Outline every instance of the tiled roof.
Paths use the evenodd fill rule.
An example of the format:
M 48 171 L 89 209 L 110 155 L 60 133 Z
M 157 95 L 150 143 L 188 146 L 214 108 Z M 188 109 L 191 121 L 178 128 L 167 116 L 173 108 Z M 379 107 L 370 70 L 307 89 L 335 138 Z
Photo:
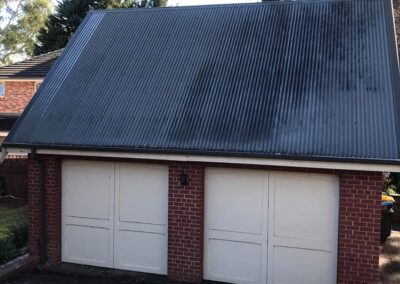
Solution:
M 57 50 L 52 52 L 51 52 L 37 56 L 31 58 L 17 63 L 1 67 L 0 68 L 0 79 L 13 78 L 44 78 L 47 74 L 54 63 L 60 54 L 61 54 L 62 50 Z

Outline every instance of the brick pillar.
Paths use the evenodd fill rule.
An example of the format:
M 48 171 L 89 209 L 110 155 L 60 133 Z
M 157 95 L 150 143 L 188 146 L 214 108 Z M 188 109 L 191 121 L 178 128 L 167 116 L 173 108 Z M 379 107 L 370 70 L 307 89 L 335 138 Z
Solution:
M 29 233 L 29 238 L 28 242 L 29 252 L 31 256 L 38 257 L 39 254 L 38 249 L 39 225 L 39 168 L 36 162 L 29 158 L 27 165 L 27 177 L 28 197 L 27 195 L 28 203 L 28 211 Z
M 199 283 L 203 280 L 203 247 L 204 213 L 204 167 L 197 165 L 190 165 L 183 163 L 169 165 L 169 184 L 168 229 L 168 279 L 175 281 Z M 188 176 L 188 185 L 181 186 L 180 179 L 180 175 L 183 170 Z
M 47 259 L 49 264 L 55 264 L 61 262 L 61 160 L 54 156 L 40 156 L 44 163 L 45 173 L 46 216 L 46 235 Z M 39 164 L 30 157 L 28 161 L 28 200 L 29 240 L 29 251 L 31 255 L 37 257 L 39 254 L 38 239 L 39 241 L 39 214 L 40 210 L 39 193 Z
M 338 283 L 378 283 L 379 271 L 380 219 L 381 215 L 380 202 L 382 187 L 383 183 L 382 178 L 382 173 L 360 172 L 347 172 L 341 174 L 340 185 L 339 226 L 338 274 Z
M 46 157 L 45 169 L 46 173 L 45 179 L 46 197 L 46 211 L 47 245 L 47 255 L 49 264 L 56 264 L 61 262 L 61 160 L 55 156 Z

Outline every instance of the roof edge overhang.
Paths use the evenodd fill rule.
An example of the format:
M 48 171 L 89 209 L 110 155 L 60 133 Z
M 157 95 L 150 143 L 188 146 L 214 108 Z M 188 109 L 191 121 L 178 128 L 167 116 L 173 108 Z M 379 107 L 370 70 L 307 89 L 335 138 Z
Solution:
M 19 112 L 0 112 L 0 119 L 13 118 L 19 118 L 21 115 L 21 113 Z
M 58 146 L 28 145 L 14 144 L 3 142 L 2 152 L 0 162 L 4 160 L 8 153 L 18 153 L 29 154 L 34 150 L 37 154 L 50 155 L 90 157 L 117 158 L 168 161 L 194 162 L 207 163 L 236 164 L 268 166 L 273 166 L 303 168 L 325 169 L 338 170 L 349 170 L 379 172 L 400 172 L 400 160 L 388 160 L 332 157 L 308 156 L 270 155 L 263 155 L 256 153 L 241 153 L 179 150 L 143 149 L 86 147 L 78 146 Z
M 24 77 L 12 76 L 0 76 L 0 81 L 8 81 L 36 81 L 34 82 L 43 81 L 45 77 L 45 76 Z

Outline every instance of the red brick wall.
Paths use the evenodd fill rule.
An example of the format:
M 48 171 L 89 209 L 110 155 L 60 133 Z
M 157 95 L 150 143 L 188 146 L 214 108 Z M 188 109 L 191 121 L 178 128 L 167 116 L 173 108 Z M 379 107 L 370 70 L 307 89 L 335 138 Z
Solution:
M 48 263 L 53 264 L 59 263 L 61 260 L 61 160 L 54 156 L 44 156 L 45 181 L 46 223 L 46 235 L 47 257 Z M 38 256 L 39 224 L 40 224 L 39 219 L 40 205 L 39 198 L 39 166 L 37 162 L 29 158 L 28 165 L 28 186 L 29 242 L 29 251 L 31 255 Z
M 20 157 L 8 157 L 0 166 L 0 175 L 4 180 L 4 195 L 10 195 L 26 200 L 27 198 L 27 180 L 26 176 L 27 172 L 27 157 Z
M 383 182 L 381 173 L 361 172 L 348 172 L 341 175 L 340 186 L 339 229 L 338 274 L 338 283 L 378 283 L 380 231 L 380 218 L 381 214 L 380 201 Z
M 5 81 L 5 93 L 4 97 L 0 97 L 0 112 L 22 112 L 34 94 L 35 92 L 35 82 L 31 81 Z
M 203 252 L 204 192 L 204 167 L 200 165 L 193 165 L 182 163 L 178 163 L 169 165 L 169 174 L 168 227 L 168 278 L 172 280 L 188 282 L 201 282 L 203 278 Z M 180 182 L 180 175 L 183 170 L 188 176 L 188 185 L 182 186 Z
M 39 203 L 39 168 L 36 162 L 29 158 L 28 163 L 27 169 L 28 201 L 28 211 L 29 233 L 29 238 L 28 242 L 29 252 L 32 256 L 38 256 L 39 221 L 39 212 L 40 208 Z
M 382 173 L 351 171 L 343 171 L 274 167 L 189 163 L 169 162 L 168 253 L 168 277 L 172 280 L 176 280 L 188 282 L 201 282 L 203 274 L 204 187 L 204 166 L 234 167 L 269 170 L 279 170 L 335 174 L 340 176 L 339 240 L 338 257 L 338 283 L 378 283 L 378 269 L 380 230 L 380 196 L 382 188 Z M 58 263 L 61 258 L 61 161 L 53 156 L 46 156 L 46 190 L 48 242 L 48 255 L 50 263 Z M 39 211 L 38 187 L 38 168 L 35 162 L 30 159 L 28 168 L 30 239 L 29 244 L 31 253 L 37 256 L 38 221 Z M 189 184 L 181 187 L 179 177 L 182 170 L 188 175 Z M 112 161 L 116 159 L 103 159 Z

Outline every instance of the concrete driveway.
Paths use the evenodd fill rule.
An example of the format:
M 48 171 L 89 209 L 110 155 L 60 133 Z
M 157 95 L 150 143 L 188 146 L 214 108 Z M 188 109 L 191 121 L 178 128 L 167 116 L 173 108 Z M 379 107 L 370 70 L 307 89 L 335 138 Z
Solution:
M 143 284 L 147 283 L 152 284 L 167 284 L 168 282 L 165 276 L 146 274 L 141 273 L 117 270 L 80 265 L 63 263 L 54 267 L 43 267 L 24 274 L 13 280 L 6 282 L 6 284 L 94 284 L 92 283 L 101 284 Z
M 394 228 L 391 235 L 386 242 L 381 248 L 380 259 L 379 258 L 380 276 L 380 284 L 400 283 L 400 228 Z
M 175 282 L 168 281 L 166 276 L 157 275 L 111 269 L 74 264 L 62 263 L 54 267 L 43 267 L 22 275 L 17 278 L 2 284 L 178 284 Z M 217 282 L 208 281 L 204 281 L 205 284 L 212 284 Z

